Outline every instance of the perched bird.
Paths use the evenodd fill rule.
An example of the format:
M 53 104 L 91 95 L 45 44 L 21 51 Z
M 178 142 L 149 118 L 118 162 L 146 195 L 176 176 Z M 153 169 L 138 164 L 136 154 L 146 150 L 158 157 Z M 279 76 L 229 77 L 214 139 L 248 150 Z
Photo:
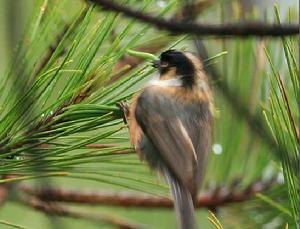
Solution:
M 211 148 L 212 128 L 212 114 L 213 102 L 212 95 L 207 78 L 203 70 L 201 61 L 197 57 L 191 53 L 173 50 L 169 50 L 162 53 L 159 60 L 153 62 L 153 66 L 158 69 L 159 75 L 156 79 L 151 80 L 139 94 L 135 96 L 129 108 L 127 113 L 129 124 L 131 142 L 142 160 L 146 160 L 152 168 L 160 172 L 166 179 L 171 187 L 175 207 L 180 228 L 185 229 L 191 229 L 196 228 L 194 216 L 194 203 L 203 178 L 207 162 L 207 156 Z

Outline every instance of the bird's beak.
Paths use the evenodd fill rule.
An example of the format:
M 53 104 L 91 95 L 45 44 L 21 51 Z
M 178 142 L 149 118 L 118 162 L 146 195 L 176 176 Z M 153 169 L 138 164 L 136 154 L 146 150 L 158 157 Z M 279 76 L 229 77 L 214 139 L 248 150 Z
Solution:
M 161 63 L 160 64 L 160 60 L 155 60 L 151 62 L 153 67 L 155 68 L 159 68 Z

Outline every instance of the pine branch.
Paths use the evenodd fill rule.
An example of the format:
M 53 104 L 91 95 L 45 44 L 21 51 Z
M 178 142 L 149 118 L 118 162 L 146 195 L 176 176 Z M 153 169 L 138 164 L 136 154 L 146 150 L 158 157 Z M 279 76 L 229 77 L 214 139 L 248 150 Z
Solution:
M 35 79 L 37 75 L 41 74 L 40 73 L 43 69 L 48 63 L 58 46 L 59 44 L 62 40 L 64 36 L 68 30 L 70 26 L 71 25 L 67 24 L 58 35 L 57 35 L 54 43 L 50 45 L 50 46 L 47 51 L 45 55 L 42 59 L 38 66 L 33 75 L 33 79 Z M 62 55 L 61 56 L 64 54 L 65 50 L 61 50 L 63 51 L 58 55 Z
M 48 215 L 56 216 L 67 217 L 78 219 L 84 219 L 93 221 L 101 223 L 110 224 L 118 228 L 123 229 L 140 229 L 144 228 L 144 226 L 138 225 L 131 223 L 125 221 L 118 218 L 106 215 L 101 215 L 89 212 L 81 211 L 66 207 L 59 204 L 53 203 L 45 202 L 36 198 L 30 198 L 22 197 L 21 201 L 24 205 L 29 206 L 39 211 L 41 211 L 47 214 Z
M 114 11 L 122 13 L 126 16 L 137 19 L 145 23 L 151 24 L 159 29 L 163 29 L 176 34 L 190 34 L 202 36 L 207 36 L 211 35 L 220 36 L 240 36 L 244 37 L 251 36 L 272 36 L 276 37 L 278 36 L 295 35 L 299 35 L 299 25 L 293 24 L 294 25 L 286 24 L 269 24 L 258 22 L 253 22 L 230 24 L 211 25 L 203 24 L 192 23 L 182 22 L 175 20 L 167 20 L 163 18 L 159 18 L 148 14 L 144 14 L 138 11 L 122 5 L 110 0 L 89 0 L 92 2 L 102 7 L 106 10 Z
M 154 196 L 148 194 L 132 193 L 92 192 L 87 192 L 80 190 L 70 190 L 59 188 L 34 188 L 31 186 L 20 186 L 20 190 L 44 201 L 56 202 L 76 203 L 94 205 L 103 205 L 127 207 L 157 208 L 173 208 L 173 202 L 170 198 Z M 266 182 L 261 181 L 254 182 L 244 189 L 237 191 L 236 186 L 232 186 L 228 189 L 224 188 L 218 188 L 205 193 L 200 194 L 195 207 L 200 208 L 216 209 L 223 206 L 236 203 L 244 202 L 253 198 L 255 194 L 269 190 L 274 184 L 274 178 Z

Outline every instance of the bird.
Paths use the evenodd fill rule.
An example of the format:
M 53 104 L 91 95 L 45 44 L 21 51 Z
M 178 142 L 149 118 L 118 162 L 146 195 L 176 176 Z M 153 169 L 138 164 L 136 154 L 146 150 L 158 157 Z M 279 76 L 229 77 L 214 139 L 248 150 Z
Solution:
M 157 76 L 150 80 L 138 94 L 133 97 L 131 104 L 122 104 L 129 127 L 130 137 L 131 142 L 142 161 L 147 161 L 151 168 L 159 172 L 166 180 L 169 183 L 174 202 L 179 228 L 184 229 L 193 229 L 197 227 L 194 212 L 194 206 L 197 200 L 197 193 L 201 186 L 204 176 L 206 168 L 208 155 L 211 149 L 213 126 L 213 97 L 208 78 L 203 69 L 203 65 L 200 59 L 193 53 L 171 49 L 161 53 L 158 60 L 152 62 L 153 67 L 157 69 Z

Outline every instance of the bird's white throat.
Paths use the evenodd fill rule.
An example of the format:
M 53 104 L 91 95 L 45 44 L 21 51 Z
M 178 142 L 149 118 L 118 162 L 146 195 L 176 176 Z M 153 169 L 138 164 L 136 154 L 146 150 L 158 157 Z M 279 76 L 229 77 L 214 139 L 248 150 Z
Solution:
M 179 79 L 171 79 L 163 80 L 157 79 L 153 79 L 148 82 L 148 86 L 154 86 L 171 87 L 181 87 L 182 85 L 182 81 Z
M 183 83 L 180 77 L 172 78 L 173 79 L 161 80 L 158 75 L 154 77 L 149 81 L 148 82 L 146 86 L 152 86 L 169 87 L 182 87 L 183 85 Z M 203 91 L 208 91 L 209 89 L 208 85 L 207 84 L 204 80 L 199 80 L 197 83 L 199 89 Z

